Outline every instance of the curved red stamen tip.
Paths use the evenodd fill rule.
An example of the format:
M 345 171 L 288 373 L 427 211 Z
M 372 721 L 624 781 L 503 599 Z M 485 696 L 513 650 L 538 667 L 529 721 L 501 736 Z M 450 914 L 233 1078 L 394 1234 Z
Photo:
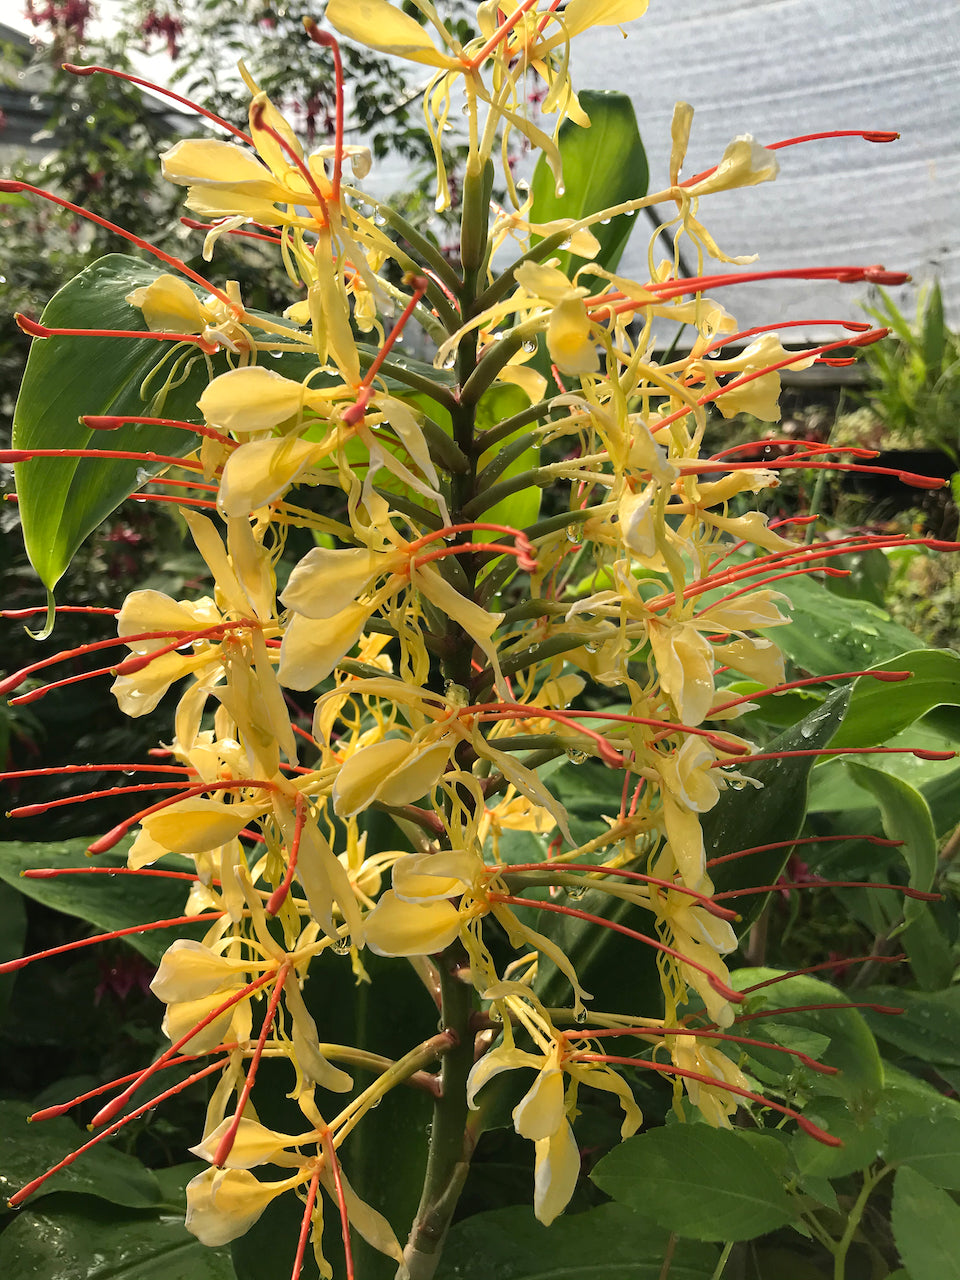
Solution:
M 881 672 L 867 671 L 863 674 L 880 681 L 887 682 L 900 682 L 911 678 L 914 673 L 907 671 Z
M 31 336 L 44 338 L 50 336 L 50 330 L 37 322 L 30 319 L 21 313 L 14 313 L 14 321 L 21 330 Z
M 26 189 L 27 184 L 14 180 L 0 180 L 0 192 L 7 193 L 20 193 Z
M 128 832 L 130 827 L 129 823 L 124 822 L 119 824 L 88 846 L 87 853 L 94 855 L 106 852 L 113 848 Z
M 799 1127 L 811 1137 L 823 1144 L 832 1147 L 843 1147 L 844 1143 L 839 1138 L 830 1134 L 800 1114 L 796 1118 Z
M 61 69 L 73 75 L 82 76 L 90 76 L 94 74 L 98 71 L 98 67 L 94 66 L 85 66 L 65 62 L 61 64 Z
M 885 143 L 900 140 L 901 134 L 896 131 L 871 131 L 862 133 L 864 140 L 876 143 Z

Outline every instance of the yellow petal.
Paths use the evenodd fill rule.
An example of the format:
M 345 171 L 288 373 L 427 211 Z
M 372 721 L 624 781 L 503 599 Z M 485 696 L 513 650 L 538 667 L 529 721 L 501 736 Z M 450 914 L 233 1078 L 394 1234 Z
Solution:
M 239 1123 L 233 1145 L 223 1167 L 230 1169 L 246 1169 L 270 1161 L 284 1149 L 309 1140 L 310 1134 L 300 1137 L 272 1131 L 252 1119 L 243 1116 Z M 188 1149 L 200 1158 L 212 1163 L 216 1154 L 220 1141 L 233 1123 L 234 1117 L 228 1116 L 198 1144 Z
M 741 135 L 729 143 L 715 172 L 689 189 L 691 195 L 698 196 L 728 189 L 754 185 L 775 179 L 779 171 L 779 164 L 774 153 L 762 146 L 750 135 Z
M 188 334 L 199 333 L 204 327 L 207 321 L 204 307 L 188 284 L 178 277 L 165 272 L 148 286 L 138 288 L 125 297 L 125 301 L 141 309 L 148 328 L 154 331 L 168 331 Z
M 562 1071 L 557 1067 L 549 1067 L 540 1071 L 533 1085 L 512 1113 L 516 1132 L 521 1136 L 534 1141 L 549 1137 L 565 1123 L 564 1080 Z
M 378 572 L 378 566 L 385 558 L 365 548 L 331 549 L 316 547 L 309 551 L 296 565 L 280 598 L 287 608 L 312 619 L 330 619 L 355 602 Z
M 281 437 L 248 442 L 235 450 L 224 464 L 217 501 L 219 510 L 228 516 L 247 515 L 276 500 L 323 455 L 323 447 L 297 438 Z
M 448 900 L 444 899 L 425 904 L 406 903 L 397 898 L 393 891 L 389 890 L 382 895 L 375 908 L 365 920 L 365 936 L 367 944 L 376 954 L 386 956 L 432 955 L 444 950 L 459 935 L 459 915 L 456 908 Z
M 195 184 L 217 188 L 240 188 L 246 195 L 272 199 L 282 198 L 286 193 L 272 173 L 248 152 L 235 144 L 212 139 L 188 139 L 180 142 L 160 157 L 163 177 L 176 184 L 191 186 Z
M 713 670 L 715 665 L 712 648 L 693 626 L 685 623 L 669 625 L 652 619 L 649 625 L 649 639 L 662 688 L 674 702 L 681 720 L 685 724 L 698 725 L 707 714 L 714 694 Z
M 581 298 L 571 297 L 556 304 L 551 314 L 546 333 L 547 346 L 552 360 L 561 372 L 576 375 L 594 373 L 599 369 L 599 357 L 586 308 Z
M 189 856 L 218 847 L 235 838 L 248 822 L 259 810 L 259 806 L 249 803 L 228 805 L 220 801 L 201 797 L 194 797 L 179 802 L 144 818 L 142 825 L 149 835 L 169 851 Z
M 179 1042 L 194 1027 L 207 1018 L 229 998 L 230 992 L 220 991 L 197 1000 L 169 1003 L 162 1025 L 163 1034 L 173 1043 Z M 243 1010 L 236 1005 L 231 1006 L 194 1034 L 185 1044 L 187 1053 L 204 1053 L 225 1041 L 232 1026 L 236 1027 L 242 1017 L 246 1024 L 231 1038 L 244 1039 L 249 1032 L 250 1022 L 249 1001 L 245 999 L 239 1002 Z
M 256 1222 L 273 1199 L 292 1185 L 295 1179 L 276 1183 L 260 1183 L 249 1171 L 237 1169 L 219 1170 L 211 1167 L 191 1180 L 186 1187 L 187 1208 L 185 1226 L 205 1246 L 214 1247 L 226 1244 L 244 1234 Z
M 150 985 L 152 993 L 165 1003 L 200 999 L 222 989 L 224 1000 L 229 995 L 230 989 L 244 985 L 241 976 L 249 967 L 242 961 L 230 961 L 196 940 L 178 939 L 168 948 Z
M 287 625 L 282 641 L 277 676 L 279 683 L 285 687 L 297 690 L 310 690 L 327 678 L 341 659 L 351 650 L 360 637 L 371 611 L 368 605 L 356 604 L 342 609 L 334 618 L 327 620 L 313 620 L 295 613 Z
M 197 404 L 208 423 L 225 431 L 241 434 L 269 430 L 299 413 L 303 407 L 305 390 L 302 384 L 286 378 L 272 370 L 255 365 L 232 370 L 212 379 Z
M 389 739 L 363 748 L 355 753 L 342 767 L 333 788 L 334 811 L 340 817 L 352 816 L 377 800 L 389 805 L 403 805 L 415 801 L 432 789 L 447 766 L 453 743 L 447 740 L 417 745 L 403 739 Z
M 326 18 L 341 34 L 365 46 L 421 63 L 438 67 L 456 67 L 460 65 L 458 60 L 438 50 L 416 20 L 384 0 L 330 0 L 326 12 Z
M 554 1134 L 537 1142 L 536 1147 L 534 1210 L 536 1218 L 545 1225 L 551 1224 L 567 1205 L 574 1192 L 579 1175 L 581 1164 L 579 1151 L 570 1125 L 565 1122 Z
M 563 21 L 569 35 L 573 36 L 592 27 L 626 24 L 644 15 L 648 5 L 648 0 L 570 0 L 563 11 Z

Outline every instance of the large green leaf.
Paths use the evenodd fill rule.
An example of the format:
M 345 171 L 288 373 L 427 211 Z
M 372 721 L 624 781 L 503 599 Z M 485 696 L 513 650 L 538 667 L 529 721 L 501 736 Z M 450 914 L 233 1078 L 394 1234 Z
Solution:
M 181 430 L 132 423 L 113 432 L 93 432 L 78 421 L 81 414 L 141 414 L 202 421 L 195 405 L 208 379 L 205 359 L 197 352 L 189 378 L 168 393 L 161 406 L 152 399 L 166 380 L 163 371 L 151 382 L 147 396 L 141 394 L 142 383 L 171 355 L 171 343 L 130 338 L 57 336 L 33 341 L 13 421 L 14 449 L 81 449 L 89 447 L 114 451 L 139 451 L 179 456 L 194 448 L 195 436 Z M 138 486 L 138 473 L 156 473 L 161 465 L 142 461 L 74 458 L 45 458 L 16 465 L 17 492 L 27 554 L 45 585 L 52 590 L 84 538 Z M 132 290 L 149 284 L 161 274 L 164 267 L 119 254 L 100 259 L 57 292 L 43 312 L 42 322 L 49 327 L 146 331 L 141 311 L 124 300 Z M 215 362 L 218 373 L 228 367 L 222 358 Z
M 759 1146 L 732 1130 L 720 1130 L 696 1123 L 652 1129 L 619 1145 L 599 1162 L 591 1177 L 601 1189 L 618 1202 L 650 1217 L 667 1230 L 695 1239 L 722 1241 L 750 1239 L 782 1226 L 795 1216 L 795 1206 L 781 1184 L 779 1171 Z
M 960 1190 L 960 1116 L 932 1108 L 925 1117 L 910 1116 L 892 1126 L 884 1153 L 886 1162 L 909 1167 L 920 1173 L 936 1185 L 951 1190 Z
M 573 1216 L 560 1218 L 547 1229 L 536 1221 L 529 1206 L 516 1206 L 479 1214 L 453 1226 L 446 1243 L 436 1280 L 566 1280 L 660 1280 L 669 1243 L 668 1233 L 621 1204 L 606 1204 Z M 669 1273 L 671 1280 L 704 1280 L 714 1272 L 718 1256 L 715 1247 L 681 1240 L 672 1254 Z
M 903 1009 L 900 1015 L 882 1015 L 867 1011 L 865 1017 L 879 1038 L 898 1048 L 911 1057 L 933 1065 L 960 1066 L 960 985 L 942 991 L 932 992 L 917 992 L 905 988 L 875 987 L 864 990 L 858 997 L 878 1004 Z
M 25 1210 L 14 1219 L 0 1237 L 0 1270 L 9 1277 L 36 1280 L 235 1280 L 228 1248 L 208 1249 L 185 1230 L 183 1221 L 185 1207 L 179 1168 L 159 1173 L 165 1201 L 158 1213 L 132 1212 L 91 1198 L 59 1195 L 48 1197 L 39 1211 Z M 184 1166 L 184 1176 L 197 1172 L 197 1166 Z
M 48 907 L 81 918 L 105 932 L 183 916 L 187 893 L 186 882 L 155 877 L 91 875 L 66 875 L 45 879 L 24 878 L 22 872 L 29 869 L 102 866 L 125 867 L 128 842 L 92 861 L 85 851 L 89 842 L 85 839 L 54 843 L 0 843 L 0 879 L 30 898 Z M 185 927 L 174 933 L 169 930 L 127 935 L 127 941 L 152 962 L 157 963 L 175 936 L 183 936 L 189 930 Z M 174 859 L 163 862 L 172 869 L 189 869 L 192 864 Z
M 951 1197 L 909 1166 L 899 1170 L 895 1178 L 891 1219 L 896 1246 L 912 1280 L 960 1280 L 960 1253 L 956 1247 L 960 1236 L 960 1208 Z
M 701 821 L 708 859 L 725 857 L 732 853 L 790 839 L 801 832 L 806 812 L 809 778 L 816 756 L 805 755 L 765 761 L 740 768 L 736 771 L 763 784 L 759 789 L 749 784 L 727 788 L 716 805 Z M 765 748 L 765 753 L 804 751 L 826 746 L 843 722 L 849 691 L 840 689 Z M 789 846 L 740 857 L 713 867 L 710 872 L 718 892 L 775 883 L 790 854 Z M 741 930 L 756 918 L 766 900 L 765 894 L 728 900 L 742 916 Z
M 864 670 L 916 649 L 916 636 L 896 622 L 883 610 L 867 601 L 841 598 L 807 575 L 798 575 L 777 583 L 777 589 L 790 599 L 793 625 L 776 629 L 773 637 L 778 645 L 797 666 L 815 675 L 823 675 L 846 670 Z M 842 557 L 835 562 L 842 566 Z
M 893 685 L 864 676 L 855 681 L 847 716 L 832 742 L 832 746 L 873 746 L 887 741 L 936 707 L 943 705 L 960 705 L 960 654 L 952 650 L 913 650 L 879 664 L 877 670 L 906 670 L 912 672 L 911 680 Z
M 4 1200 L 86 1142 L 90 1136 L 65 1116 L 28 1125 L 27 1118 L 35 1108 L 25 1103 L 4 1100 L 0 1105 L 0 1191 Z M 152 1208 L 163 1203 L 163 1191 L 154 1175 L 135 1158 L 102 1143 L 53 1176 L 36 1191 L 30 1202 L 51 1193 L 67 1191 L 81 1193 L 129 1208 Z
M 531 221 L 542 223 L 565 218 L 577 219 L 646 195 L 649 175 L 648 165 L 630 97 L 617 91 L 582 91 L 578 98 L 591 121 L 590 129 L 584 129 L 567 119 L 560 128 L 559 143 L 563 165 L 563 192 L 558 194 L 551 171 L 542 155 L 537 164 L 531 188 L 533 199 Z M 616 269 L 636 218 L 623 214 L 591 229 L 602 247 L 593 261 L 609 270 Z M 565 251 L 557 253 L 562 271 L 569 275 L 586 261 Z
M 787 976 L 769 968 L 749 968 L 735 971 L 731 976 L 731 984 L 749 996 L 751 1013 L 761 1012 L 777 1023 L 818 1033 L 829 1038 L 829 1045 L 819 1058 L 822 1062 L 837 1069 L 838 1075 L 816 1075 L 816 1090 L 819 1095 L 843 1097 L 858 1114 L 872 1111 L 883 1089 L 882 1063 L 874 1038 L 864 1018 L 856 1008 L 842 1007 L 854 1003 L 849 995 L 826 982 L 807 975 Z M 746 1035 L 757 1035 L 767 1020 L 766 1016 L 742 1023 Z M 770 982 L 751 995 L 750 987 Z M 803 1010 L 799 1012 L 784 1012 L 792 1009 Z

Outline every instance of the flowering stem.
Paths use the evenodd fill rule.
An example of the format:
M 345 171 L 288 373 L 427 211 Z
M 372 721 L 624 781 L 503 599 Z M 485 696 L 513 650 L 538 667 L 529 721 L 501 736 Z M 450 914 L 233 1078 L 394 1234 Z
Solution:
M 434 1104 L 428 1159 L 421 1198 L 404 1254 L 410 1280 L 431 1280 L 439 1263 L 442 1246 L 468 1170 L 471 1151 L 467 1128 L 466 1084 L 474 1059 L 473 1037 L 470 1033 L 469 1020 L 474 1011 L 472 988 L 461 980 L 456 971 L 465 955 L 461 945 L 454 942 L 443 954 L 438 965 L 441 988 L 441 1015 L 443 1027 L 456 1041 L 442 1059 L 439 1095 Z

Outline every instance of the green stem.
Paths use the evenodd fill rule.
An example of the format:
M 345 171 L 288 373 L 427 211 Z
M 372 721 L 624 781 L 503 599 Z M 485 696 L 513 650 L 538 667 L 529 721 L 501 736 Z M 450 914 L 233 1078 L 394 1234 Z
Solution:
M 481 470 L 477 478 L 477 486 L 481 491 L 489 487 L 498 480 L 503 473 L 513 462 L 519 458 L 536 442 L 537 433 L 530 432 L 511 442 L 500 449 L 490 463 Z
M 513 262 L 487 289 L 477 300 L 478 310 L 486 310 L 504 297 L 515 284 L 514 274 L 517 268 L 527 261 L 539 262 L 556 249 L 560 248 L 572 233 L 568 230 L 554 233 L 542 240 Z
M 892 1170 L 892 1166 L 883 1166 L 875 1173 L 865 1170 L 863 1176 L 863 1184 L 856 1200 L 848 1215 L 846 1226 L 843 1234 L 834 1246 L 834 1265 L 833 1280 L 845 1280 L 847 1255 L 851 1244 L 859 1227 L 861 1219 L 870 1195 L 882 1179 Z
M 419 232 L 392 207 L 373 198 L 368 192 L 350 189 L 350 193 L 356 195 L 359 199 L 375 208 L 388 226 L 395 230 L 421 258 L 452 291 L 456 291 L 460 286 L 460 280 L 454 267 L 446 260 L 440 249 Z
M 513 494 L 541 484 L 545 486 L 549 482 L 543 478 L 540 468 L 527 471 L 484 490 L 462 507 L 462 517 L 464 521 L 473 521 L 502 499 Z
M 421 392 L 440 404 L 450 413 L 454 410 L 457 402 L 450 390 L 431 379 L 393 361 L 383 360 L 378 371 L 385 376 L 390 377 L 415 391 Z M 365 359 L 365 353 L 360 351 L 360 367 L 368 367 L 373 358 Z
M 475 405 L 483 394 L 492 384 L 513 355 L 519 351 L 529 335 L 520 327 L 508 333 L 486 351 L 477 363 L 470 376 L 462 387 L 461 401 L 470 405 Z
M 440 1095 L 435 1099 L 427 1165 L 421 1200 L 404 1254 L 410 1280 L 432 1280 L 439 1262 L 442 1246 L 468 1170 L 471 1152 L 467 1134 L 468 1111 L 466 1097 L 467 1078 L 474 1060 L 470 1018 L 474 1010 L 473 991 L 455 972 L 465 958 L 462 946 L 455 942 L 442 955 L 440 969 L 442 1023 L 445 1032 L 456 1039 L 456 1044 L 442 1057 Z
M 488 451 L 492 446 L 509 437 L 516 431 L 544 417 L 549 410 L 550 402 L 543 400 L 503 421 L 476 436 L 475 451 L 479 456 Z

